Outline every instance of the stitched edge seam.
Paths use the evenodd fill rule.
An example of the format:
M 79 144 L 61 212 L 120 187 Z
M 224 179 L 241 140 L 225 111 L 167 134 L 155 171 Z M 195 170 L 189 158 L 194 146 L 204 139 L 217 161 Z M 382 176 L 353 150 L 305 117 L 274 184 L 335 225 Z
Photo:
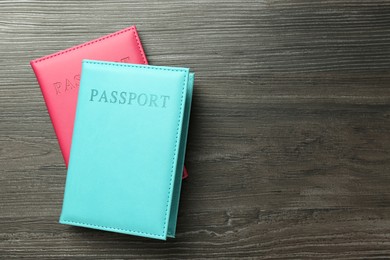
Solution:
M 180 118 L 181 112 L 183 108 L 183 102 L 184 90 L 186 85 L 187 77 L 187 73 L 184 77 L 180 105 L 180 112 L 178 120 L 178 124 L 176 132 L 176 139 L 175 143 L 174 154 L 172 161 L 172 165 L 170 177 L 170 181 L 167 201 L 164 222 L 163 233 L 164 233 L 167 222 L 168 207 L 170 198 L 170 194 L 172 183 L 174 160 L 176 155 L 177 145 L 180 123 Z M 142 66 L 129 64 L 113 63 L 107 62 L 103 62 L 83 61 L 83 63 L 102 65 L 114 66 L 129 67 L 145 69 L 159 70 L 172 71 L 183 72 L 187 72 L 182 69 L 177 69 L 163 68 L 148 66 Z M 139 231 L 126 229 L 104 226 L 92 224 L 73 221 L 63 219 L 62 222 L 72 224 L 76 224 L 83 225 L 91 227 L 96 227 L 105 229 L 109 229 L 128 232 L 138 234 L 152 235 L 153 236 L 164 237 L 164 234 L 156 234 Z M 171 232 L 170 235 L 174 235 Z
M 111 62 L 99 61 L 94 61 L 86 59 L 82 62 L 85 63 L 91 64 L 106 65 L 116 66 L 125 67 L 130 67 L 144 69 L 158 70 L 173 71 L 182 72 L 186 72 L 186 70 L 184 69 L 178 68 L 174 69 L 162 67 L 157 67 L 150 65 L 140 65 L 124 63 Z M 187 77 L 188 76 L 185 76 L 185 80 Z
M 126 29 L 122 30 L 112 34 L 110 34 L 101 38 L 93 40 L 77 46 L 61 51 L 58 52 L 32 61 L 34 63 L 38 63 L 48 59 L 54 58 L 54 57 L 65 54 L 72 51 L 79 49 L 86 46 L 91 45 L 95 43 L 100 42 L 119 35 L 132 30 L 136 30 L 134 26 L 131 27 Z M 136 35 L 134 31 L 134 35 L 140 51 L 142 57 L 146 65 L 146 60 L 141 50 L 141 49 L 138 37 Z
M 166 206 L 165 218 L 164 222 L 163 233 L 165 229 L 167 225 L 167 223 L 168 207 L 170 198 L 171 188 L 173 184 L 173 180 L 172 178 L 173 176 L 175 160 L 174 160 L 177 154 L 176 153 L 178 141 L 178 136 L 180 125 L 180 116 L 183 108 L 182 107 L 183 104 L 184 90 L 188 81 L 187 76 L 189 74 L 185 74 L 183 82 L 183 85 L 181 94 L 180 109 L 181 107 L 177 125 L 177 129 L 175 143 L 174 155 L 173 155 L 171 171 L 170 180 L 169 184 L 170 183 L 168 192 L 168 196 Z
M 147 64 L 146 58 L 143 51 L 141 50 L 141 46 L 140 41 L 138 37 L 138 32 L 137 34 L 136 30 L 133 30 L 133 33 L 137 43 L 139 50 L 140 53 L 143 59 L 145 65 L 146 64 Z M 132 28 L 134 28 L 133 26 Z
M 63 223 L 75 224 L 87 226 L 93 227 L 97 227 L 101 228 L 114 230 L 123 231 L 129 232 L 142 234 L 163 237 L 163 235 L 154 234 L 145 232 L 137 231 L 133 230 L 129 230 L 120 228 L 116 228 L 112 227 L 98 225 L 86 223 L 79 222 L 66 220 L 62 220 Z

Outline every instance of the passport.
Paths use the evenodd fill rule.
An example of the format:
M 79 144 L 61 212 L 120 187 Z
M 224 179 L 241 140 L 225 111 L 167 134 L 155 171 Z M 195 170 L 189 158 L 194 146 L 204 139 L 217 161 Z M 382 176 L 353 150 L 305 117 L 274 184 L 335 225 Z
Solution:
M 190 113 L 192 98 L 194 75 L 186 68 L 151 66 L 92 60 L 83 60 L 80 84 L 70 157 L 67 175 L 60 223 L 65 224 L 165 240 L 169 237 L 175 237 L 180 194 Z

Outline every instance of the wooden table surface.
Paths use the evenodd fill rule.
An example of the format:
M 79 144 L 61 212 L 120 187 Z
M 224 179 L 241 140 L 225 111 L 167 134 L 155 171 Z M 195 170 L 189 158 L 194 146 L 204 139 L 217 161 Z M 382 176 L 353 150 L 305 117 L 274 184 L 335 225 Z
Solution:
M 249 1 L 156 1 L 125 2 L 115 1 L 2 1 L 0 8 L 0 258 L 68 258 L 83 257 L 92 259 L 123 258 L 269 258 L 348 259 L 390 258 L 390 1 L 357 1 L 345 0 L 323 1 Z M 37 82 L 28 62 L 32 59 L 43 56 L 127 27 L 136 24 L 150 64 L 190 67 L 196 74 L 196 79 L 186 160 L 190 176 L 183 184 L 177 238 L 161 241 L 62 225 L 58 223 L 62 202 L 66 171 L 55 135 Z

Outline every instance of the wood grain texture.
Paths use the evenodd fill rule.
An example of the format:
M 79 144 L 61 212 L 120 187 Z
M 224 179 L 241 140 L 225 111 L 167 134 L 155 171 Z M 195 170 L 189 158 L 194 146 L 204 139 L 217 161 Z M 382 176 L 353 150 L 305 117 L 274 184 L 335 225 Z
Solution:
M 126 2 L 114 1 L 26 1 L 0 1 L 0 258 L 71 258 L 80 257 L 93 259 L 122 258 L 268 258 L 331 259 L 390 258 L 390 1 L 328 1 L 249 1 L 155 1 Z M 190 176 L 183 184 L 177 238 L 165 242 L 57 224 L 61 208 L 66 172 L 52 126 L 36 80 L 29 64 L 30 60 L 118 30 L 133 24 L 137 25 L 149 62 L 155 65 L 189 66 L 196 74 L 196 80 L 186 161 Z

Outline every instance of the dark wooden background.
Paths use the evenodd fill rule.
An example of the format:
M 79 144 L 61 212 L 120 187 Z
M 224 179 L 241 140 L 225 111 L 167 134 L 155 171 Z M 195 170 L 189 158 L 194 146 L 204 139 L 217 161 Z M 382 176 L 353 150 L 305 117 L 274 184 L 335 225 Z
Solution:
M 204 258 L 208 257 L 235 258 L 326 258 L 333 259 L 390 258 L 390 1 L 356 1 L 346 0 L 324 1 L 231 1 L 156 1 L 125 2 L 113 1 L 0 1 L 0 258 L 121 258 Z M 62 225 L 58 224 L 66 172 L 52 126 L 38 85 L 29 64 L 30 60 L 118 30 L 133 24 L 137 25 L 141 40 L 150 63 L 156 65 L 189 66 L 196 74 L 196 80 L 186 162 L 191 177 L 183 183 L 177 238 L 166 242 Z

